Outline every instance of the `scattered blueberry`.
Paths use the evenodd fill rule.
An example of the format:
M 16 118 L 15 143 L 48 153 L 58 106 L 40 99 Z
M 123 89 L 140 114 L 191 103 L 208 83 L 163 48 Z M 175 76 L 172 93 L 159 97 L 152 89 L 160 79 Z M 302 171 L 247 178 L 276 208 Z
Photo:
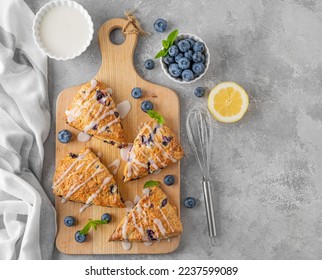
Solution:
M 175 179 L 173 175 L 166 175 L 164 178 L 164 183 L 169 186 L 173 185 L 175 183 Z
M 137 99 L 141 97 L 142 97 L 142 92 L 141 88 L 137 87 L 136 87 L 132 89 L 131 94 L 133 98 Z
M 181 77 L 182 75 L 182 78 L 183 80 L 188 82 L 189 81 L 193 80 L 194 76 L 193 72 L 189 69 L 187 69 L 183 71 Z
M 150 59 L 147 59 L 144 63 L 144 65 L 146 69 L 151 70 L 155 67 L 155 63 L 154 60 Z
M 184 57 L 180 59 L 178 63 L 179 68 L 181 68 L 183 70 L 188 69 L 190 66 L 190 60 L 188 58 Z
M 189 50 L 190 49 L 190 45 L 189 41 L 188 41 L 184 39 L 180 41 L 179 40 L 178 47 L 181 52 L 185 52 Z
M 191 38 L 187 38 L 186 40 L 190 43 L 190 48 L 192 49 L 195 42 L 195 40 Z
M 187 197 L 184 201 L 184 205 L 188 208 L 193 208 L 196 204 L 196 200 L 192 197 Z
M 171 76 L 175 77 L 179 77 L 182 73 L 182 69 L 179 68 L 178 64 L 174 63 L 172 64 L 170 64 L 169 68 L 169 72 Z
M 200 62 L 201 63 L 194 63 L 192 66 L 192 71 L 197 75 L 199 75 L 203 73 L 205 69 L 205 68 L 204 64 Z
M 84 234 L 81 234 L 80 231 L 77 231 L 74 236 L 75 240 L 79 243 L 82 243 L 86 241 L 86 237 L 88 237 Z
M 64 222 L 65 226 L 70 227 L 74 225 L 75 225 L 75 223 L 76 221 L 74 217 L 70 216 L 67 216 L 64 218 Z
M 184 56 L 189 59 L 192 60 L 193 55 L 193 51 L 192 50 L 188 50 L 188 51 L 184 53 Z
M 141 105 L 141 109 L 145 112 L 147 113 L 148 110 L 153 110 L 153 103 L 151 101 L 147 100 L 146 100 L 142 102 Z
M 178 63 L 180 59 L 184 57 L 184 54 L 183 53 L 179 53 L 175 58 L 175 62 Z
M 70 141 L 72 137 L 72 133 L 68 130 L 62 130 L 58 132 L 58 140 L 62 143 L 66 144 L 66 143 L 70 142 Z
M 203 52 L 205 48 L 205 47 L 204 43 L 197 41 L 193 46 L 194 53 L 195 52 Z
M 205 89 L 201 87 L 197 87 L 194 91 L 194 94 L 198 97 L 203 97 L 205 93 Z
M 101 220 L 104 221 L 104 220 L 108 222 L 106 223 L 110 223 L 112 219 L 111 215 L 109 213 L 105 213 L 101 216 Z
M 154 26 L 155 30 L 158 32 L 164 32 L 166 30 L 167 26 L 167 21 L 163 19 L 159 19 L 155 21 Z
M 199 52 L 195 52 L 194 54 L 193 52 L 192 59 L 193 61 L 197 63 L 202 62 L 200 63 L 204 63 L 205 59 L 204 55 L 203 54 Z
M 168 53 L 169 55 L 173 57 L 177 56 L 179 52 L 179 50 L 177 46 L 175 45 L 173 45 L 169 48 Z
M 164 58 L 163 56 L 163 62 L 169 65 L 170 64 L 174 62 L 174 58 L 168 55 L 167 54 Z

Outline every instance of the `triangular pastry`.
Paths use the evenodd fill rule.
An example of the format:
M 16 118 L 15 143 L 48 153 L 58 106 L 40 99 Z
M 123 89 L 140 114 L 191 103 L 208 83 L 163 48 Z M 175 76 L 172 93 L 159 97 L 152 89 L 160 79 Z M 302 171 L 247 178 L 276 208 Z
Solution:
M 133 145 L 129 150 L 127 154 L 127 162 L 123 174 L 124 183 L 125 182 L 143 177 L 176 162 L 182 158 L 184 154 L 183 150 L 177 138 L 171 130 L 167 126 L 159 124 L 156 120 L 152 120 L 144 123 L 139 131 L 137 136 L 134 141 Z
M 69 107 L 65 112 L 65 119 L 68 124 L 73 127 L 108 143 L 114 145 L 116 145 L 120 148 L 127 146 L 123 129 L 120 119 L 120 115 L 111 96 L 112 92 L 111 89 L 107 88 L 103 83 L 92 80 L 91 82 L 83 85 L 77 93 Z
M 99 158 L 88 148 L 79 153 L 79 155 L 71 153 L 68 155 L 59 163 L 54 176 L 53 189 L 54 194 L 63 197 L 62 202 L 69 200 L 86 204 L 80 209 L 82 211 L 92 204 L 100 206 L 115 207 L 123 208 L 125 207 L 123 203 L 116 183 L 113 177 L 105 166 L 101 162 Z
M 170 204 L 166 195 L 159 187 L 152 187 L 149 193 L 142 197 L 139 201 L 127 214 L 121 221 L 108 241 L 114 241 L 118 240 L 123 241 L 143 241 L 141 242 L 158 240 L 180 235 L 182 231 L 182 225 L 178 216 L 176 207 Z

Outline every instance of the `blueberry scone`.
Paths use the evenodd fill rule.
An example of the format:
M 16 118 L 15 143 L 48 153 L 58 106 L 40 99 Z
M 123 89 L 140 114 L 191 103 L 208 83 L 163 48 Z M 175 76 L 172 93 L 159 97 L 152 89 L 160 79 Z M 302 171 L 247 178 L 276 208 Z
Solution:
M 139 131 L 137 136 L 134 141 L 133 145 L 127 154 L 127 162 L 123 174 L 124 182 L 140 178 L 164 168 L 171 164 L 175 163 L 183 157 L 184 153 L 182 148 L 177 138 L 171 130 L 166 126 L 154 120 L 144 123 Z
M 103 83 L 92 80 L 91 82 L 83 85 L 77 93 L 69 107 L 65 112 L 65 119 L 68 124 L 73 127 L 108 143 L 114 145 L 116 145 L 120 148 L 127 146 L 122 125 L 120 121 L 120 116 L 111 95 L 112 93 L 111 89 L 107 88 Z
M 58 165 L 54 177 L 53 188 L 53 192 L 55 195 L 62 196 L 62 203 L 68 200 L 72 201 L 84 203 L 84 205 L 81 209 L 81 211 L 85 210 L 88 206 L 93 205 L 123 208 L 125 207 L 123 203 L 116 183 L 113 177 L 105 166 L 101 162 L 99 158 L 88 148 L 79 153 L 78 155 L 71 153 L 64 158 Z
M 178 216 L 176 207 L 170 204 L 167 197 L 160 187 L 155 186 L 150 189 L 149 193 L 144 196 L 127 214 L 121 221 L 108 241 L 140 241 L 138 242 L 152 241 L 164 239 L 180 235 L 182 232 L 182 225 Z

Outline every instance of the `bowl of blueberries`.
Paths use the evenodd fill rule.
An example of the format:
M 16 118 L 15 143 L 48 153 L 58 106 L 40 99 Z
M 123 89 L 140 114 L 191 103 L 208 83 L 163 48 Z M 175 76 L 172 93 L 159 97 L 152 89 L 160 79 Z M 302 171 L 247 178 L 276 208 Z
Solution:
M 183 83 L 190 83 L 199 80 L 206 72 L 209 66 L 210 61 L 210 57 L 209 50 L 206 45 L 204 41 L 198 37 L 192 34 L 188 33 L 182 33 L 178 35 L 173 44 L 168 50 L 167 55 L 161 58 L 161 65 L 164 72 L 170 79 L 176 82 Z

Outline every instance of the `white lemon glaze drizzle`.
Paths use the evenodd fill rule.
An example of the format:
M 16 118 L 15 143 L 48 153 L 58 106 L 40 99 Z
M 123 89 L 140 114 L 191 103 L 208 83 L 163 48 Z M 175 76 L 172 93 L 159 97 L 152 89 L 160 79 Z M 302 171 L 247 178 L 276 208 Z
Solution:
M 105 185 L 109 183 L 111 181 L 112 177 L 106 177 L 103 182 L 99 189 L 87 199 L 86 203 L 85 203 L 80 209 L 81 214 L 86 208 L 90 206 L 92 202 L 100 193 L 103 189 Z
M 120 159 L 115 159 L 109 166 L 108 164 L 108 168 L 111 168 L 112 170 L 112 172 L 110 172 L 114 175 L 116 175 L 120 166 Z
M 62 203 L 65 203 L 68 199 L 71 196 L 82 187 L 98 174 L 104 171 L 104 169 L 99 169 L 95 171 L 87 180 L 82 183 L 81 184 L 72 186 L 68 191 L 65 197 L 62 198 Z
M 74 161 L 73 162 L 65 171 L 60 178 L 55 181 L 53 185 L 54 188 L 61 184 L 63 181 L 63 180 L 65 177 L 71 170 L 79 161 L 80 160 L 84 158 L 90 151 L 91 150 L 86 150 L 82 155 L 78 156 L 76 160 Z

